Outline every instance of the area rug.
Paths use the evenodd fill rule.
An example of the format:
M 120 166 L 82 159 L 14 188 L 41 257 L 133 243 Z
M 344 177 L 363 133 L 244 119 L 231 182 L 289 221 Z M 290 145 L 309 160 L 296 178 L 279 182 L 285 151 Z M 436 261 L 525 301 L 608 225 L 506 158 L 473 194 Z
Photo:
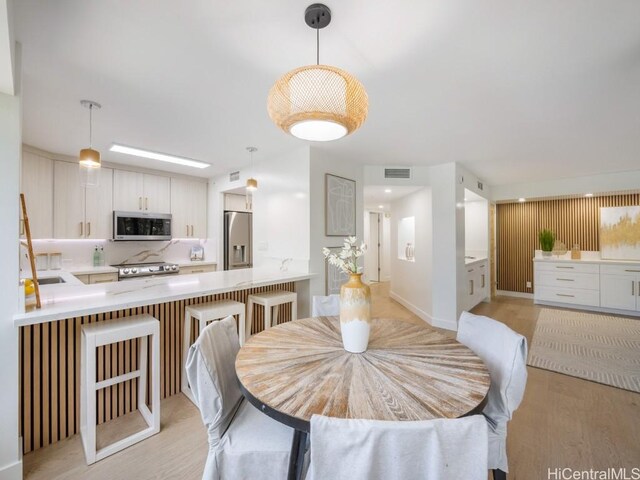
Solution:
M 529 354 L 528 365 L 640 393 L 640 319 L 635 319 L 599 314 L 552 309 L 542 309 L 539 315 Z

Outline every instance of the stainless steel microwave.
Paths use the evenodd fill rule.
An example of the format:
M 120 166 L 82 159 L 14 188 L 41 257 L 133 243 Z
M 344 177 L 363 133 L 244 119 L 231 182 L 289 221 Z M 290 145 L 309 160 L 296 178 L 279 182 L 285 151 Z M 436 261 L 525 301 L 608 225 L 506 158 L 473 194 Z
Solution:
M 128 241 L 139 240 L 144 241 L 167 240 L 171 240 L 172 236 L 171 226 L 172 222 L 172 214 L 167 214 L 140 212 L 133 212 L 113 211 L 113 239 L 117 241 Z

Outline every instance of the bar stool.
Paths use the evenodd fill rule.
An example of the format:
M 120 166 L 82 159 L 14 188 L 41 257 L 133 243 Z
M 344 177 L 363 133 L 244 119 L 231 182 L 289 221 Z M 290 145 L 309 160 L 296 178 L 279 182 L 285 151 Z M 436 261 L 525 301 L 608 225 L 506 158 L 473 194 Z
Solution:
M 264 318 L 265 329 L 271 328 L 272 322 L 271 308 L 275 306 L 273 320 L 277 325 L 279 314 L 279 307 L 284 304 L 291 303 L 292 315 L 292 320 L 297 320 L 297 294 L 294 292 L 280 290 L 276 291 L 252 294 L 248 296 L 248 316 L 246 338 L 250 337 L 253 324 L 253 304 L 262 305 L 265 311 Z
M 89 465 L 160 432 L 160 334 L 159 321 L 149 314 L 133 316 L 84 325 L 81 328 L 81 403 L 80 410 L 81 424 L 80 433 L 87 463 Z M 138 377 L 138 410 L 149 427 L 96 451 L 96 391 Z M 138 369 L 124 374 L 100 381 L 96 381 L 96 356 L 98 347 L 132 339 L 139 339 L 139 348 Z M 151 409 L 146 405 L 148 349 L 151 349 L 151 377 L 150 390 Z
M 243 303 L 231 300 L 221 300 L 212 302 L 187 306 L 185 310 L 185 315 L 183 337 L 182 371 L 181 388 L 182 393 L 197 406 L 192 391 L 189 386 L 185 368 L 188 351 L 191 344 L 192 317 L 198 320 L 198 337 L 210 321 L 223 319 L 231 315 L 238 315 L 239 319 L 239 333 L 240 345 L 244 345 L 245 337 L 245 304 Z

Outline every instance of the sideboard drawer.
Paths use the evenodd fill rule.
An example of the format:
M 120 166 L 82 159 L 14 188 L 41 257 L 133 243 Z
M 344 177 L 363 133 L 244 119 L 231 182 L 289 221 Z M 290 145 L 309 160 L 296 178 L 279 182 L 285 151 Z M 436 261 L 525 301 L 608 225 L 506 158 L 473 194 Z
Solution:
M 640 264 L 614 264 L 610 265 L 604 264 L 601 267 L 601 274 L 622 275 L 629 275 L 631 276 L 640 275 Z
M 564 288 L 541 286 L 535 286 L 535 298 L 538 300 L 562 303 L 600 307 L 600 294 L 598 290 L 591 290 Z
M 593 273 L 598 274 L 600 271 L 600 264 L 592 264 L 572 262 L 565 262 L 537 261 L 535 264 L 536 269 L 540 271 L 566 272 L 587 273 Z
M 591 273 L 577 273 L 569 270 L 565 271 L 557 270 L 559 271 L 542 271 L 536 272 L 535 287 L 544 286 L 566 288 L 572 288 L 594 290 L 600 289 L 600 275 Z

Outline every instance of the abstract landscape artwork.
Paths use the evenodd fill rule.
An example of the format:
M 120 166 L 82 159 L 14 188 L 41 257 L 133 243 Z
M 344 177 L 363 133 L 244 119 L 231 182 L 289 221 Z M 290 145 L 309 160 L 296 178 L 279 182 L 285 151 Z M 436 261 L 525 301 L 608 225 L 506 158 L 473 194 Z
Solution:
M 604 207 L 600 208 L 600 246 L 601 258 L 615 260 L 640 260 L 640 206 L 627 206 L 623 207 Z

